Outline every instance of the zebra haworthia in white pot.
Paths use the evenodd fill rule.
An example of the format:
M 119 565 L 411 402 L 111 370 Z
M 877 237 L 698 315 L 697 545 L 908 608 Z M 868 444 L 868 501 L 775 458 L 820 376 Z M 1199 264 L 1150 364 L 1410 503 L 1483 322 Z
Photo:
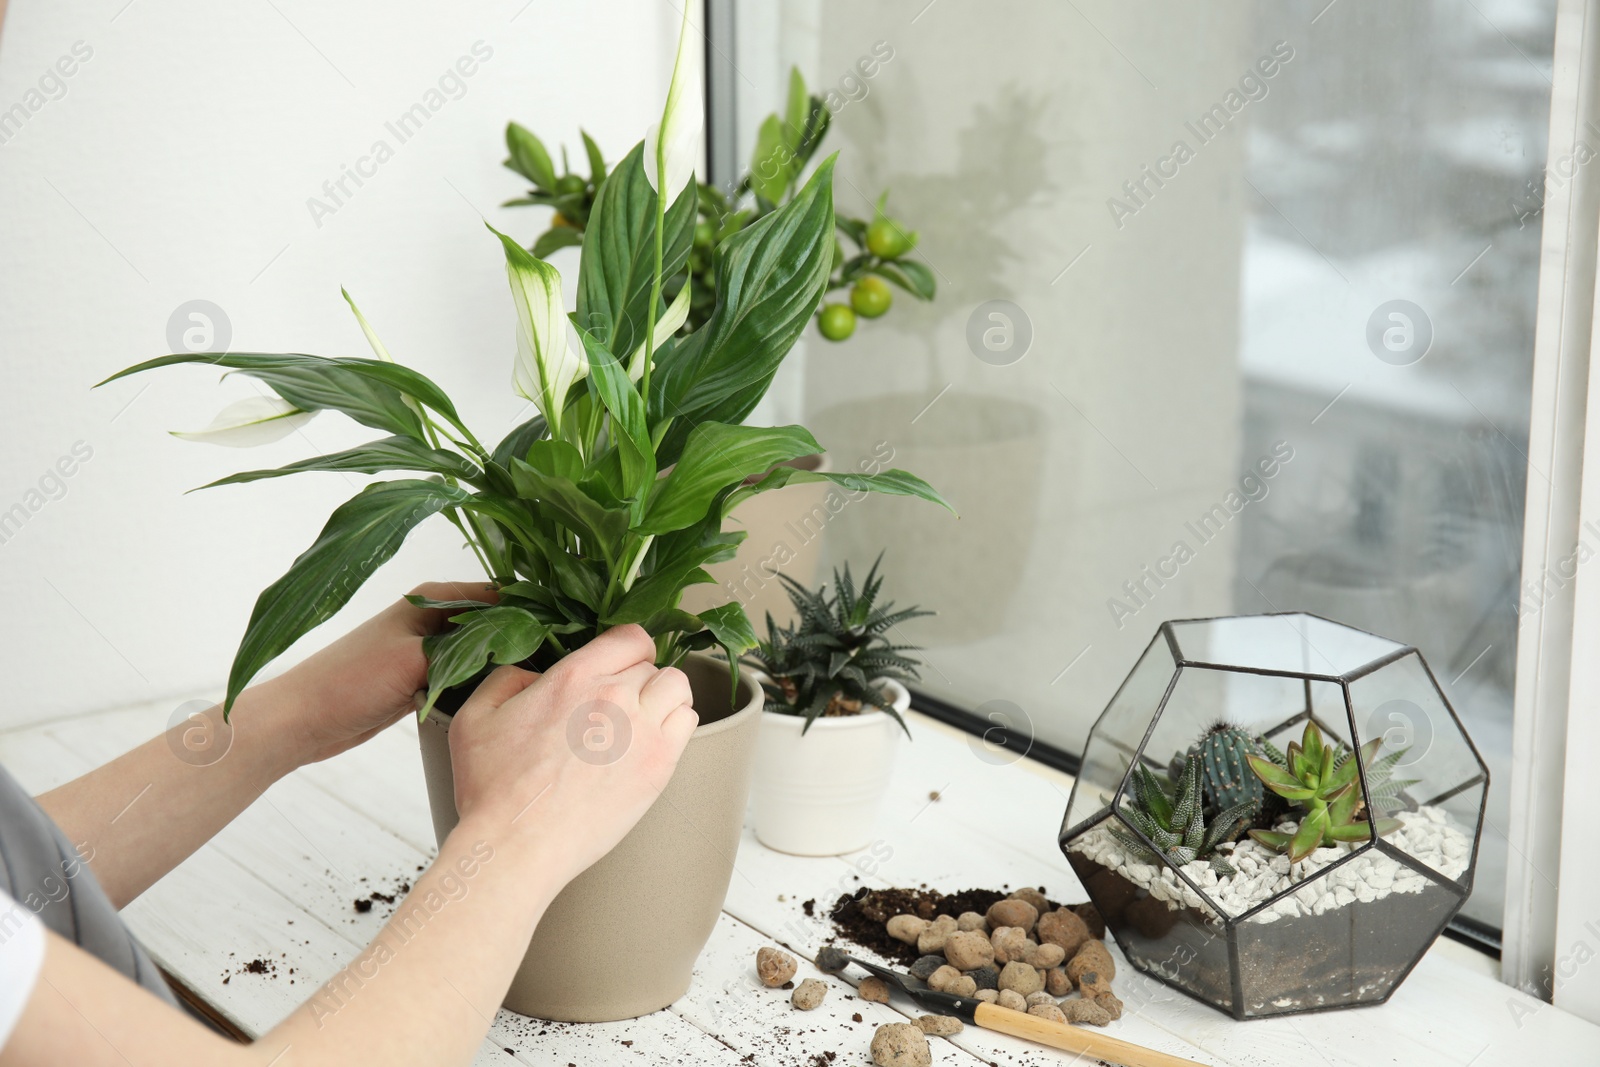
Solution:
M 742 426 L 823 296 L 833 252 L 832 159 L 820 164 L 795 198 L 724 243 L 717 251 L 715 310 L 700 328 L 683 335 L 688 289 L 664 309 L 662 281 L 684 271 L 697 217 L 692 173 L 702 104 L 683 36 L 661 123 L 604 178 L 579 263 L 576 313 L 566 315 L 558 270 L 499 234 L 517 314 L 516 388 L 539 412 L 491 448 L 476 437 L 445 392 L 430 379 L 393 361 L 357 311 L 376 359 L 225 352 L 165 355 L 113 377 L 183 362 L 223 367 L 255 378 L 276 392 L 269 410 L 232 418 L 210 438 L 261 430 L 261 419 L 297 419 L 333 409 L 386 435 L 366 445 L 273 469 L 240 473 L 213 484 L 239 483 L 304 471 L 414 474 L 376 482 L 336 509 L 316 540 L 258 599 L 229 675 L 227 707 L 262 667 L 336 612 L 424 519 L 441 513 L 459 529 L 500 594 L 498 603 L 423 601 L 452 612 L 453 628 L 426 641 L 430 684 L 420 732 L 436 827 L 442 835 L 455 822 L 445 711 L 427 714 L 447 691 L 469 684 L 492 662 L 546 666 L 613 626 L 641 623 L 656 640 L 659 664 L 682 664 L 691 676 L 701 722 L 666 793 L 622 843 L 565 890 L 547 912 L 506 1003 L 516 1011 L 583 1022 L 624 1018 L 661 1008 L 682 994 L 725 895 L 742 821 L 761 702 L 760 689 L 737 675 L 739 657 L 757 644 L 750 622 L 736 602 L 689 613 L 678 606 L 684 588 L 710 579 L 704 566 L 730 558 L 744 534 L 723 525 L 738 502 L 792 481 L 827 480 L 849 488 L 943 500 L 924 481 L 898 470 L 874 474 L 809 472 L 775 464 L 823 451 L 805 428 Z M 715 645 L 726 651 L 728 664 L 701 654 Z
M 908 655 L 915 647 L 891 641 L 897 624 L 931 612 L 879 602 L 882 584 L 876 562 L 858 589 L 848 566 L 834 573 L 832 588 L 810 590 L 780 573 L 798 616 L 793 625 L 779 626 L 767 615 L 768 636 L 746 660 L 760 669 L 766 700 L 757 752 L 753 804 L 756 836 L 766 846 L 797 855 L 837 855 L 866 847 L 892 773 L 911 698 L 903 683 L 917 680 L 918 660 Z

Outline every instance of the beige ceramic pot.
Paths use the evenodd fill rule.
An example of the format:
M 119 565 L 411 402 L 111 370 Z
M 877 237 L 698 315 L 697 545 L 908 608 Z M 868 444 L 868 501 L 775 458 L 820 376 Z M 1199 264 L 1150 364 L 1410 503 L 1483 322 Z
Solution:
M 665 1007 L 687 992 L 694 963 L 716 925 L 730 880 L 741 833 L 763 703 L 761 687 L 742 673 L 736 702 L 730 702 L 727 664 L 697 653 L 685 661 L 700 721 L 667 789 L 620 844 L 566 887 L 546 911 L 503 1004 L 513 1011 L 547 1020 L 599 1022 L 633 1018 Z M 418 729 L 435 833 L 441 842 L 457 822 L 448 738 L 449 716 L 435 712 Z

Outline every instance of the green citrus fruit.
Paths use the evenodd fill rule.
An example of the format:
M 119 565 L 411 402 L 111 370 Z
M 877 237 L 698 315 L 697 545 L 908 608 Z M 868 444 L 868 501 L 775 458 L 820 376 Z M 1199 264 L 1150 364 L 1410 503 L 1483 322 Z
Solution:
M 866 275 L 858 280 L 852 288 L 850 299 L 851 306 L 858 315 L 874 320 L 888 311 L 892 302 L 892 294 L 889 284 L 883 279 L 875 275 Z
M 867 247 L 871 253 L 885 259 L 894 259 L 910 251 L 916 242 L 915 236 L 909 233 L 895 220 L 885 217 L 881 217 L 874 220 L 869 226 L 867 232 Z
M 856 315 L 849 306 L 837 303 L 830 303 L 823 307 L 819 320 L 819 329 L 824 337 L 833 341 L 841 341 L 852 335 L 856 322 Z

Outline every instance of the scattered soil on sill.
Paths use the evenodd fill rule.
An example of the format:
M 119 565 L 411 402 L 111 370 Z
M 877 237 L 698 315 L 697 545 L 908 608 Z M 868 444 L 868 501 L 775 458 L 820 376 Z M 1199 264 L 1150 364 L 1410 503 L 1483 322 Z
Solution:
M 888 919 L 900 914 L 911 914 L 930 920 L 941 913 L 957 917 L 967 911 L 987 913 L 988 908 L 1012 892 L 1008 886 L 999 890 L 969 889 L 947 894 L 923 886 L 919 888 L 860 889 L 854 894 L 841 895 L 829 912 L 839 937 L 854 944 L 870 949 L 887 959 L 908 967 L 920 957 L 916 948 L 889 936 L 885 928 Z

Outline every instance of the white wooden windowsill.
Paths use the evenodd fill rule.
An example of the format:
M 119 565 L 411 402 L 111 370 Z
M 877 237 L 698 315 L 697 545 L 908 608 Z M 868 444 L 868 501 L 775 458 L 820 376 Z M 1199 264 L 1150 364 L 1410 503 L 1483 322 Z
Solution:
M 836 898 L 863 885 L 927 885 L 946 890 L 1044 885 L 1056 900 L 1086 899 L 1054 842 L 1072 780 L 1029 761 L 1002 767 L 978 757 L 968 736 L 917 715 L 914 743 L 903 749 L 874 846 L 837 859 L 799 859 L 767 850 L 746 829 L 722 918 L 699 963 L 690 992 L 668 1009 L 634 1021 L 588 1026 L 548 1024 L 501 1011 L 475 1062 L 482 1064 L 805 1064 L 817 1053 L 836 1051 L 841 1064 L 864 1064 L 874 1025 L 919 1014 L 910 1004 L 881 1005 L 858 1000 L 844 981 L 828 977 L 829 995 L 816 1012 L 796 1012 L 783 992 L 759 987 L 752 966 L 757 948 L 780 941 L 809 958 L 832 932 L 825 913 Z M 405 722 L 362 748 L 291 775 L 124 913 L 134 931 L 166 970 L 245 1034 L 261 1034 L 309 996 L 376 934 L 392 907 L 381 902 L 360 914 L 352 902 L 408 884 L 435 851 L 413 726 Z M 1386 1006 L 1239 1023 L 1137 974 L 1121 959 L 1115 985 L 1128 1010 L 1110 1033 L 1207 1064 L 1474 1065 L 1596 1062 L 1600 1028 L 1499 983 L 1494 962 L 1462 946 L 1440 939 Z M 171 702 L 94 714 L 0 734 L 0 761 L 35 794 L 70 779 L 165 729 Z M 1068 1062 L 1064 1054 L 970 1027 L 951 1041 L 935 1040 L 935 1063 L 1042 1065 Z M 249 973 L 244 964 L 260 958 L 272 965 L 268 974 Z M 798 978 L 822 976 L 806 961 Z

